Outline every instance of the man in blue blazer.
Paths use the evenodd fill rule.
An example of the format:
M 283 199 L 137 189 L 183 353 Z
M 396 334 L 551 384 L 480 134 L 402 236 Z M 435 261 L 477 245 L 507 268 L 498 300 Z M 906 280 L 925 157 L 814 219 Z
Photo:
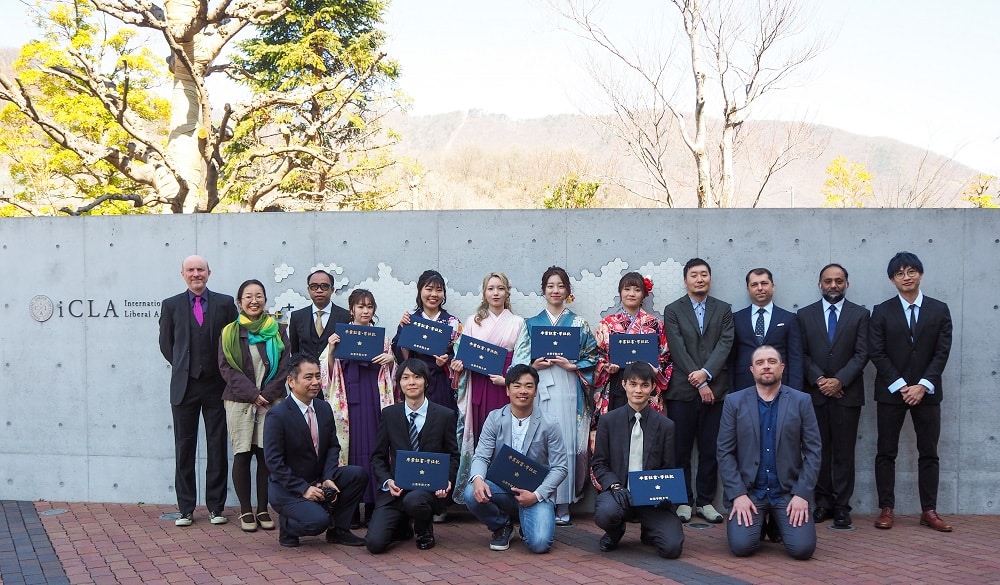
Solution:
M 759 549 L 764 516 L 769 515 L 779 531 L 786 550 L 795 560 L 811 559 L 816 547 L 815 524 L 809 520 L 810 507 L 821 462 L 821 442 L 818 425 L 809 395 L 782 384 L 783 365 L 779 352 L 771 346 L 761 346 L 753 352 L 751 369 L 756 384 L 731 394 L 725 400 L 718 440 L 717 457 L 727 507 L 730 511 L 727 526 L 727 537 L 731 551 L 737 556 L 750 556 Z
M 186 527 L 192 524 L 197 495 L 195 470 L 199 417 L 204 417 L 205 424 L 207 463 L 206 467 L 205 498 L 211 524 L 224 524 L 228 521 L 223 514 L 227 491 L 228 444 L 226 419 L 222 398 L 225 383 L 220 374 L 217 355 L 222 328 L 237 319 L 236 305 L 232 296 L 208 291 L 207 284 L 211 271 L 206 260 L 199 256 L 190 256 L 183 261 L 181 274 L 187 285 L 187 290 L 162 301 L 159 323 L 159 345 L 162 355 L 171 364 L 170 394 L 175 446 L 175 489 L 180 516 L 175 522 L 176 526 Z
M 798 322 L 795 314 L 774 305 L 772 300 L 775 289 L 772 272 L 765 268 L 754 268 L 746 274 L 747 291 L 753 304 L 733 314 L 735 337 L 730 358 L 731 388 L 735 391 L 754 385 L 754 378 L 750 372 L 751 356 L 758 347 L 765 345 L 773 346 L 780 354 L 785 368 L 782 383 L 796 389 L 802 389 L 804 377 L 803 347 Z
M 490 412 L 484 425 L 470 470 L 471 480 L 465 489 L 464 500 L 470 511 L 493 532 L 489 549 L 501 551 L 508 549 L 513 530 L 513 518 L 519 517 L 523 542 L 532 553 L 546 553 L 554 541 L 555 519 L 554 493 L 568 473 L 568 459 L 558 422 L 555 418 L 534 407 L 539 376 L 535 369 L 523 364 L 511 366 L 506 375 L 507 393 L 511 404 Z M 514 488 L 509 492 L 485 478 L 489 465 L 499 454 L 505 444 L 550 470 L 535 492 Z
M 326 530 L 326 542 L 354 546 L 363 546 L 365 541 L 349 531 L 350 520 L 368 482 L 368 474 L 358 465 L 339 465 L 340 448 L 331 406 L 326 401 L 315 399 L 321 387 L 319 364 L 315 357 L 298 355 L 291 360 L 286 380 L 291 390 L 290 396 L 269 411 L 264 424 L 264 449 L 266 462 L 270 471 L 269 486 L 269 501 L 279 514 L 279 544 L 286 547 L 299 547 L 299 537 L 317 535 Z M 323 487 L 335 490 L 334 502 L 327 501 Z

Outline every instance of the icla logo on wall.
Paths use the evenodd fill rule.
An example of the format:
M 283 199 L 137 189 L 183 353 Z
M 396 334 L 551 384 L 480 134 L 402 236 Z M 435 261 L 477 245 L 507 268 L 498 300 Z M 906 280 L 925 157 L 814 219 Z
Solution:
M 103 301 L 98 301 L 94 299 L 75 299 L 65 302 L 61 300 L 55 302 L 46 295 L 35 295 L 29 302 L 29 313 L 33 319 L 40 323 L 48 320 L 54 316 L 61 318 L 65 317 L 78 318 L 159 318 L 161 301 L 141 301 L 123 300 L 121 305 L 125 306 L 120 315 L 114 300 L 109 299 L 105 305 Z

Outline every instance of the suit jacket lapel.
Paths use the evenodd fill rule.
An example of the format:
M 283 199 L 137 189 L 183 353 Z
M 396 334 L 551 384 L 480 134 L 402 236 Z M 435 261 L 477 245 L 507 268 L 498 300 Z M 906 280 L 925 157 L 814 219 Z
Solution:
M 430 451 L 424 444 L 424 438 L 425 432 L 430 425 L 436 424 L 437 413 L 429 403 L 424 423 L 418 435 L 418 445 L 421 451 Z M 403 422 L 408 426 L 408 421 L 406 421 L 405 408 L 399 412 L 404 413 L 403 418 Z
M 758 396 L 756 390 L 754 390 L 746 394 L 744 406 L 748 409 L 755 443 L 754 452 L 759 452 L 761 443 L 760 430 L 760 423 L 759 410 L 757 407 L 757 400 Z
M 779 391 L 778 398 L 775 434 L 775 454 L 776 460 L 782 433 L 780 431 L 783 427 L 784 419 L 787 413 L 789 399 L 783 385 Z
M 522 446 L 523 453 L 526 455 L 529 453 L 534 437 L 540 426 L 542 414 L 540 410 L 536 407 L 533 411 L 528 422 L 528 428 L 526 432 Z M 511 427 L 513 423 L 513 414 L 511 420 Z

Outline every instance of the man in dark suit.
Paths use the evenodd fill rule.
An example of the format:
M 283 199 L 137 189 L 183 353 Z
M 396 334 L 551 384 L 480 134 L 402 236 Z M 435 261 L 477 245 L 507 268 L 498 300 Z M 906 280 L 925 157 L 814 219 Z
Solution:
M 937 531 L 950 532 L 953 528 L 943 521 L 936 512 L 939 475 L 939 461 L 937 446 L 941 428 L 940 405 L 943 397 L 942 376 L 949 356 L 952 339 L 952 323 L 948 306 L 941 301 L 925 296 L 919 288 L 924 270 L 918 256 L 908 252 L 899 252 L 890 261 L 886 272 L 899 293 L 875 307 L 871 316 L 870 335 L 871 359 L 877 370 L 874 396 L 877 403 L 877 453 L 875 461 L 875 476 L 881 512 L 875 523 L 876 528 L 888 529 L 893 527 L 895 498 L 895 462 L 901 428 L 908 411 L 912 419 L 918 454 L 918 487 L 922 512 L 920 523 Z
M 715 449 L 723 401 L 729 390 L 728 358 L 733 342 L 733 318 L 730 305 L 709 295 L 711 283 L 711 269 L 707 262 L 694 257 L 685 264 L 684 273 L 687 294 L 666 306 L 664 313 L 665 330 L 674 368 L 665 397 L 667 415 L 675 423 L 675 446 L 676 464 L 683 469 L 688 482 L 688 501 L 696 504 L 698 515 L 713 523 L 721 523 L 723 518 L 713 505 L 717 492 L 717 467 Z M 697 495 L 696 500 L 691 487 L 691 453 L 696 441 L 698 446 Z M 677 514 L 682 522 L 689 522 L 692 514 L 692 506 L 684 504 L 677 507 Z
M 226 418 L 222 397 L 225 384 L 219 372 L 217 355 L 222 328 L 238 317 L 234 299 L 230 296 L 209 291 L 206 286 L 211 272 L 206 260 L 198 256 L 191 256 L 183 260 L 181 274 L 187 284 L 187 290 L 162 301 L 159 323 L 159 344 L 161 353 L 171 365 L 170 396 L 175 444 L 175 489 L 180 517 L 174 522 L 178 526 L 191 526 L 197 499 L 195 471 L 199 415 L 204 418 L 205 424 L 207 454 L 205 498 L 211 524 L 225 524 L 228 520 L 222 515 L 227 493 L 228 448 Z
M 331 335 L 335 332 L 335 323 L 351 323 L 351 315 L 348 311 L 330 302 L 333 291 L 333 276 L 324 270 L 316 270 L 307 277 L 308 292 L 313 302 L 310 306 L 292 312 L 288 329 L 290 348 L 290 353 L 308 355 L 317 359 L 325 348 Z
M 279 515 L 279 545 L 287 547 L 298 547 L 301 535 L 315 536 L 326 530 L 326 542 L 354 546 L 364 546 L 364 540 L 350 532 L 349 525 L 368 481 L 368 474 L 358 465 L 339 466 L 340 449 L 332 409 L 327 402 L 315 399 L 321 387 L 319 364 L 315 358 L 299 355 L 291 359 L 286 381 L 291 391 L 290 396 L 269 411 L 264 424 L 264 452 L 269 471 L 269 500 Z M 329 499 L 324 492 L 324 487 L 334 490 Z
M 769 515 L 779 531 L 786 550 L 795 559 L 806 560 L 812 557 L 816 546 L 815 524 L 809 521 L 809 510 L 821 461 L 821 438 L 809 395 L 781 383 L 784 366 L 778 351 L 771 346 L 761 346 L 753 352 L 751 369 L 756 385 L 732 393 L 726 398 L 718 439 L 719 470 L 727 506 L 730 510 L 727 526 L 727 538 L 731 551 L 737 556 L 750 556 L 759 549 L 764 516 Z
M 775 289 L 772 272 L 765 268 L 755 268 L 746 274 L 747 287 L 752 305 L 733 314 L 735 337 L 730 359 L 730 372 L 733 391 L 754 385 L 754 379 L 750 371 L 751 357 L 755 350 L 762 345 L 769 345 L 778 350 L 786 367 L 782 383 L 801 390 L 803 382 L 803 348 L 798 323 L 795 314 L 774 305 L 772 300 Z
M 558 422 L 554 417 L 534 407 L 539 376 L 536 370 L 524 364 L 516 364 L 509 368 L 505 377 L 510 404 L 492 411 L 484 424 L 470 470 L 471 480 L 465 488 L 464 500 L 471 513 L 492 531 L 490 549 L 498 551 L 508 550 L 513 531 L 513 518 L 518 517 L 520 521 L 522 541 L 532 553 L 546 553 L 554 542 L 555 520 L 555 491 L 568 474 L 568 457 Z M 539 487 L 532 492 L 524 489 L 512 488 L 508 491 L 485 478 L 489 466 L 505 445 L 550 469 Z
M 593 475 L 602 488 L 596 499 L 594 518 L 597 525 L 606 531 L 599 541 L 599 549 L 605 552 L 614 550 L 624 535 L 627 515 L 634 511 L 641 524 L 640 542 L 655 546 L 660 557 L 673 559 L 680 556 L 684 540 L 682 524 L 668 501 L 656 506 L 632 506 L 628 491 L 628 472 L 633 471 L 670 469 L 674 467 L 674 423 L 649 407 L 649 397 L 655 386 L 655 370 L 646 362 L 634 362 L 623 370 L 622 381 L 629 408 L 618 408 L 601 417 L 598 424 L 592 461 Z
M 457 413 L 449 408 L 432 403 L 424 397 L 431 376 L 426 363 L 412 357 L 398 366 L 395 377 L 395 387 L 401 391 L 405 401 L 384 408 L 370 464 L 381 488 L 376 495 L 375 509 L 366 536 L 367 549 L 374 554 L 383 553 L 394 540 L 406 540 L 415 531 L 417 549 L 428 550 L 435 546 L 432 518 L 441 501 L 449 496 L 456 479 L 460 456 L 457 444 Z M 446 489 L 440 489 L 433 492 L 426 490 L 403 490 L 394 482 L 398 451 L 417 451 L 449 454 L 449 481 Z
M 865 402 L 863 372 L 868 360 L 869 311 L 845 299 L 845 293 L 849 287 L 848 272 L 840 264 L 828 264 L 820 272 L 818 285 L 822 299 L 799 310 L 797 316 L 801 331 L 804 351 L 805 377 L 804 390 L 811 395 L 823 443 L 822 462 L 816 488 L 814 522 L 819 523 L 832 516 L 837 527 L 845 528 L 851 525 L 850 502 L 855 487 L 855 448 L 861 409 Z

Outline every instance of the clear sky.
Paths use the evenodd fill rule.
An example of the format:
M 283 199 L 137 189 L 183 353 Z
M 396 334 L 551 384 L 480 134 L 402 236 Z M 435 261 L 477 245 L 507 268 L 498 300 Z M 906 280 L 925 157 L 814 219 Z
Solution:
M 768 103 L 763 115 L 791 119 L 800 118 L 866 135 L 887 136 L 949 155 L 977 169 L 1000 175 L 1000 46 L 996 32 L 1000 22 L 1000 2 L 989 0 L 803 0 L 816 11 L 815 25 L 831 35 L 827 49 L 804 69 L 798 87 L 784 91 Z M 403 66 L 402 89 L 412 98 L 414 115 L 475 109 L 527 118 L 592 109 L 594 91 L 584 69 L 584 45 L 560 27 L 560 22 L 542 0 L 395 0 L 390 7 L 386 25 L 391 37 L 389 51 Z M 620 38 L 659 41 L 669 37 L 668 0 L 604 0 L 607 30 Z M 0 37 L 3 45 L 20 45 L 33 33 L 20 0 L 0 0 Z

